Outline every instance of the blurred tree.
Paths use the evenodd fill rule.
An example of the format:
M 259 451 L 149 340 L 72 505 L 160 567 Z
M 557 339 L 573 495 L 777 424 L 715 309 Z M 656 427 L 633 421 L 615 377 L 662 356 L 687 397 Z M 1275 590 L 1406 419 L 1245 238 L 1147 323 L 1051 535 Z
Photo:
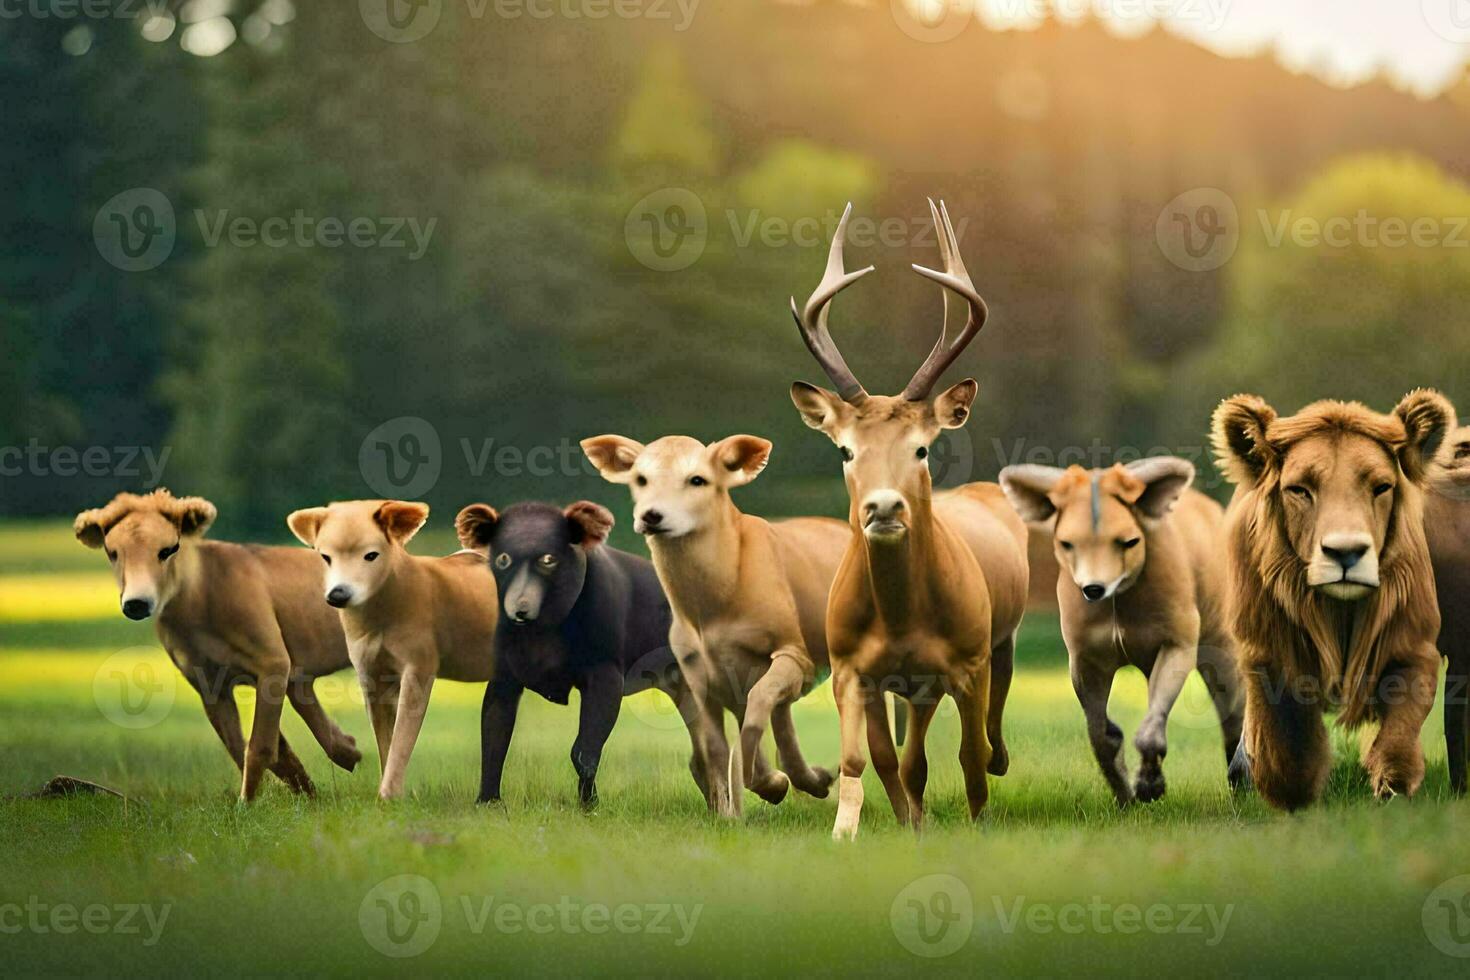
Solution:
M 152 43 L 141 37 L 137 18 L 0 17 L 0 85 L 7 97 L 0 152 L 0 302 L 0 387 L 7 399 L 0 417 L 0 446 L 83 452 L 91 446 L 107 451 L 108 462 L 91 475 L 44 455 L 0 476 L 0 514 L 49 514 L 87 507 L 119 490 L 141 490 L 148 473 L 126 464 L 121 447 L 145 445 L 160 455 L 169 413 L 156 384 L 173 334 L 171 302 L 190 250 L 182 241 L 159 268 L 131 273 L 108 264 L 94 242 L 93 221 L 99 209 L 115 195 L 141 186 L 158 190 L 180 210 L 187 204 L 182 175 L 198 159 L 206 130 L 201 96 L 194 84 L 194 59 L 173 46 Z
M 613 161 L 623 169 L 664 168 L 690 178 L 707 176 L 714 173 L 719 165 L 717 148 L 707 108 L 691 85 L 685 71 L 681 51 L 670 44 L 659 44 L 649 50 L 635 86 L 626 106 L 613 149 Z
M 1241 213 L 1242 241 L 1229 270 L 1232 300 L 1220 338 L 1172 389 L 1174 410 L 1163 413 L 1203 431 L 1215 401 L 1242 389 L 1260 393 L 1285 414 L 1319 398 L 1357 399 L 1386 412 L 1412 387 L 1433 386 L 1463 400 L 1470 371 L 1470 332 L 1464 325 L 1470 298 L 1470 189 L 1429 161 L 1405 155 L 1374 154 L 1336 161 L 1279 205 Z

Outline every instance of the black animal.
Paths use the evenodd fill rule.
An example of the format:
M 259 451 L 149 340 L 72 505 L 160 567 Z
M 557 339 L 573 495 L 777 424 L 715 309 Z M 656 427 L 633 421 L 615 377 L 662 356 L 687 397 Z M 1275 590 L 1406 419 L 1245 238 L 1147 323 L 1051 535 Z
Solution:
M 672 614 L 651 562 L 603 544 L 614 523 L 613 514 L 599 505 L 584 500 L 564 508 L 537 502 L 515 504 L 500 514 L 484 503 L 467 506 L 457 515 L 456 528 L 464 548 L 487 549 L 501 604 L 495 639 L 495 675 L 487 688 L 482 709 L 482 775 L 479 803 L 500 799 L 502 774 L 522 693 L 528 689 L 555 703 L 566 704 L 573 688 L 580 692 L 579 730 L 571 751 L 581 805 L 591 808 L 598 798 L 595 782 L 603 748 L 617 719 L 623 696 L 656 687 L 673 699 L 688 727 L 695 750 L 690 769 L 706 799 L 708 795 L 689 691 L 668 642 Z

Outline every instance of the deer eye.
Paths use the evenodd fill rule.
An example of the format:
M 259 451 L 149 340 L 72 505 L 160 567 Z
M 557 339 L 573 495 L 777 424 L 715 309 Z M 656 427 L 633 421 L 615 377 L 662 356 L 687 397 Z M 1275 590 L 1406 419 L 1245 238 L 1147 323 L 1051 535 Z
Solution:
M 851 462 L 854 458 L 854 453 L 850 448 L 843 446 L 839 448 L 843 461 L 846 462 Z
M 1140 538 L 1135 537 L 1130 539 L 1122 540 L 1118 542 L 1120 547 L 1124 550 L 1130 550 L 1138 546 L 1141 542 Z
M 1070 542 L 1064 541 L 1059 542 L 1061 548 L 1065 551 L 1069 552 L 1074 550 L 1074 544 Z
M 110 562 L 115 562 L 117 559 L 117 555 L 115 551 L 109 549 L 105 551 Z
M 511 556 L 506 553 L 500 553 L 494 560 L 495 568 L 503 570 L 509 568 L 512 562 Z
M 696 475 L 689 478 L 688 483 L 691 487 L 703 487 L 709 482 L 701 476 Z
M 640 487 L 647 487 L 648 481 L 646 477 L 640 474 L 635 479 L 636 485 Z
M 158 554 L 158 559 L 162 562 L 166 561 L 179 551 L 179 545 L 177 544 L 161 549 Z
M 928 448 L 924 446 L 920 446 L 916 451 L 916 459 L 923 460 L 927 458 L 929 454 Z
M 364 560 L 368 562 L 374 562 L 379 556 L 379 552 L 375 551 L 370 551 L 364 555 Z
M 324 553 L 321 556 L 326 564 L 326 565 L 331 566 L 332 562 L 331 556 Z

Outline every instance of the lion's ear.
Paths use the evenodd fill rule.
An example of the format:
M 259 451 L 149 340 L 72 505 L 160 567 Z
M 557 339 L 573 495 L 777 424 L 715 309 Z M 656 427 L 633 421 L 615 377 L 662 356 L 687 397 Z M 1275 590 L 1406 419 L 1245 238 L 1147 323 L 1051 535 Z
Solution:
M 1277 417 L 1275 410 L 1260 397 L 1252 395 L 1238 395 L 1222 402 L 1213 415 L 1212 438 L 1220 467 L 1231 481 L 1239 485 L 1251 485 L 1258 481 L 1263 473 L 1277 462 L 1277 458 L 1266 437 L 1268 427 Z
M 1408 478 L 1417 483 L 1424 483 L 1430 463 L 1438 453 L 1448 433 L 1457 428 L 1455 408 L 1444 395 L 1431 389 L 1419 389 L 1407 395 L 1393 411 L 1406 429 L 1407 441 L 1399 452 L 1400 465 Z

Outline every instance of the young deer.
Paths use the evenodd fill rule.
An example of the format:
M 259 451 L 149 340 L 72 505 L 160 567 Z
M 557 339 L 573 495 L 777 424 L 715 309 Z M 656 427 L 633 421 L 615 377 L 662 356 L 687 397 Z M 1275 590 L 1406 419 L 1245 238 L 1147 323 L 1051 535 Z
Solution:
M 935 495 L 925 459 L 940 430 L 960 427 L 967 419 L 979 386 L 968 379 L 929 399 L 937 380 L 984 326 L 988 311 L 964 267 L 947 213 L 930 202 L 945 271 L 913 268 L 968 301 L 967 325 L 951 340 L 947 311 L 940 340 L 899 397 L 869 395 L 846 365 L 826 326 L 833 296 L 873 268 L 847 273 L 843 266 L 843 245 L 850 204 L 835 232 L 824 277 L 803 308 L 791 306 L 804 342 L 837 389 L 836 393 L 798 381 L 790 395 L 808 425 L 826 434 L 840 449 L 850 501 L 848 545 L 828 600 L 827 635 L 841 730 L 839 805 L 833 837 L 852 839 L 856 834 L 861 810 L 864 726 L 873 761 L 899 822 L 921 827 L 927 771 L 924 738 L 944 693 L 957 701 L 962 725 L 961 760 L 971 818 L 977 818 L 988 798 L 987 773 L 1003 775 L 1009 764 L 1000 724 L 1013 669 L 1014 643 L 1028 593 L 1027 531 L 997 485 L 976 483 Z M 907 745 L 900 765 L 887 719 L 883 691 L 891 691 L 910 702 Z
M 1083 709 L 1094 754 L 1119 806 L 1159 799 L 1165 792 L 1164 764 L 1168 718 L 1191 670 L 1199 670 L 1221 722 L 1227 766 L 1234 759 L 1241 735 L 1244 704 L 1225 609 L 1224 510 L 1219 504 L 1191 487 L 1196 469 L 1183 458 L 1155 457 L 1103 470 L 1025 465 L 1006 467 L 999 482 L 1022 517 L 1033 524 L 1049 524 L 1060 569 L 1057 591 L 1074 690 Z M 1135 784 L 1129 786 L 1122 731 L 1107 715 L 1115 673 L 1129 664 L 1137 667 L 1148 679 L 1148 711 L 1133 741 L 1141 760 Z M 1232 787 L 1244 782 L 1243 766 L 1228 769 Z

